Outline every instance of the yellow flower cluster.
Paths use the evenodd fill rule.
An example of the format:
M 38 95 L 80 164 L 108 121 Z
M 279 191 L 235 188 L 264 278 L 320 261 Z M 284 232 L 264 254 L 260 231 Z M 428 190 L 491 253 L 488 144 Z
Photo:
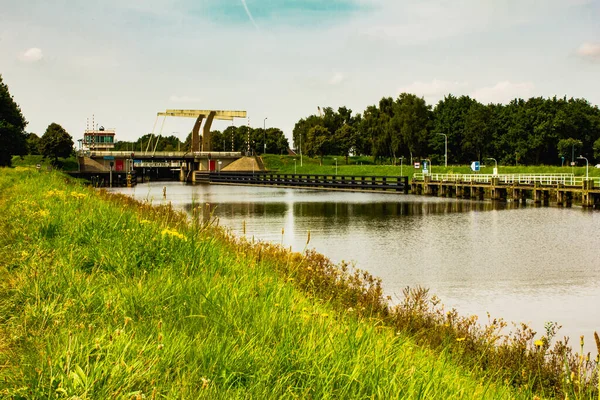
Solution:
M 175 237 L 181 239 L 185 241 L 187 240 L 185 236 L 182 234 L 174 230 L 171 230 L 167 228 L 166 228 L 161 232 L 162 236 L 168 235 L 169 236 Z
M 53 189 L 46 193 L 46 197 L 57 197 L 63 199 L 65 198 L 65 192 L 61 190 Z
M 87 197 L 87 195 L 83 193 L 80 193 L 73 191 L 69 194 L 73 197 L 77 199 L 82 199 Z
M 34 213 L 43 218 L 48 217 L 50 213 L 49 210 L 43 209 L 41 209 Z

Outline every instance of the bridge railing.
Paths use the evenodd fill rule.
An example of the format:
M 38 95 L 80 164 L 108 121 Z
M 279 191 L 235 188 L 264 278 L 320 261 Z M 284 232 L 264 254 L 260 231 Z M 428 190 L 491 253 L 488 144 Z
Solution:
M 450 182 L 473 183 L 491 183 L 493 178 L 497 178 L 499 183 L 504 184 L 531 184 L 538 183 L 542 185 L 553 185 L 562 184 L 568 186 L 581 186 L 586 179 L 594 181 L 594 186 L 600 185 L 600 178 L 589 178 L 578 176 L 577 177 L 570 173 L 558 174 L 501 174 L 497 175 L 489 174 L 429 174 L 417 173 L 413 175 L 413 180 L 418 181 L 423 181 L 427 175 L 432 182 Z
M 285 174 L 265 172 L 226 172 L 196 172 L 196 181 L 208 181 L 216 183 L 236 183 L 257 185 L 276 186 L 281 185 L 294 187 L 319 188 L 357 189 L 380 190 L 392 190 L 406 192 L 408 191 L 408 178 L 403 176 L 359 176 L 323 174 Z
M 195 152 L 169 151 L 122 151 L 100 151 L 80 150 L 77 155 L 82 156 L 95 157 L 112 156 L 118 158 L 133 158 L 137 157 L 142 158 L 153 157 L 158 158 L 165 157 L 180 158 L 189 157 L 187 158 L 196 157 L 204 158 L 209 156 L 214 159 L 221 157 L 241 157 L 243 153 L 239 152 Z

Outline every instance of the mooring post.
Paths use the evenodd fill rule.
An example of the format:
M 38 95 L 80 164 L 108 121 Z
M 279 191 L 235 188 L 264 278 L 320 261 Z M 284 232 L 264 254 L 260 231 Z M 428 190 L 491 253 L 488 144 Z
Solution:
M 534 198 L 534 204 L 540 204 L 542 201 L 542 191 L 540 188 L 540 182 L 534 182 L 533 196 Z

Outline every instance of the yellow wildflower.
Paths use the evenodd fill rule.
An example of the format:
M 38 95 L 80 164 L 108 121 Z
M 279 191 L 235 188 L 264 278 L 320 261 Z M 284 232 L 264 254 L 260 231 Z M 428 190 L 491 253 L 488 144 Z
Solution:
M 144 219 L 139 222 L 142 224 L 146 224 L 150 223 L 150 221 L 145 219 Z
M 456 338 L 456 341 L 459 342 L 465 341 L 467 339 L 464 337 L 460 338 Z
M 83 193 L 80 193 L 73 191 L 69 194 L 73 197 L 77 199 L 82 199 L 87 197 L 87 195 Z
M 544 345 L 544 341 L 540 339 L 539 339 L 535 341 L 534 344 L 536 347 L 540 347 Z
M 65 192 L 61 190 L 53 189 L 46 193 L 46 197 L 55 197 L 64 198 L 65 196 Z
M 174 230 L 171 230 L 167 228 L 166 228 L 161 232 L 162 236 L 168 235 L 174 237 L 184 240 L 184 241 L 187 240 L 184 235 Z

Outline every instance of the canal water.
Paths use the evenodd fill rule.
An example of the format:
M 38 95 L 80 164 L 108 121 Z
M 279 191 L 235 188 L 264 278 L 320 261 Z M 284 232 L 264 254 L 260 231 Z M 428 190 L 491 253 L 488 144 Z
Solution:
M 570 344 L 577 349 L 581 333 L 587 338 L 586 350 L 595 351 L 592 335 L 594 330 L 600 330 L 600 212 L 576 208 L 540 207 L 385 193 L 357 193 L 259 187 L 200 185 L 188 185 L 176 182 L 158 182 L 111 190 L 158 204 L 171 202 L 174 207 L 189 211 L 198 206 L 206 212 L 206 203 L 215 217 L 237 235 L 243 235 L 244 222 L 247 236 L 283 244 L 297 251 L 305 250 L 308 230 L 311 238 L 309 246 L 324 254 L 334 261 L 348 261 L 382 279 L 384 289 L 396 302 L 401 299 L 402 288 L 419 285 L 428 288 L 441 299 L 447 308 L 455 307 L 461 315 L 477 314 L 486 323 L 488 311 L 493 318 L 502 318 L 510 322 L 530 324 L 541 336 L 545 321 L 555 321 L 562 325 L 559 336 L 571 336 Z M 166 186 L 166 198 L 162 197 Z

